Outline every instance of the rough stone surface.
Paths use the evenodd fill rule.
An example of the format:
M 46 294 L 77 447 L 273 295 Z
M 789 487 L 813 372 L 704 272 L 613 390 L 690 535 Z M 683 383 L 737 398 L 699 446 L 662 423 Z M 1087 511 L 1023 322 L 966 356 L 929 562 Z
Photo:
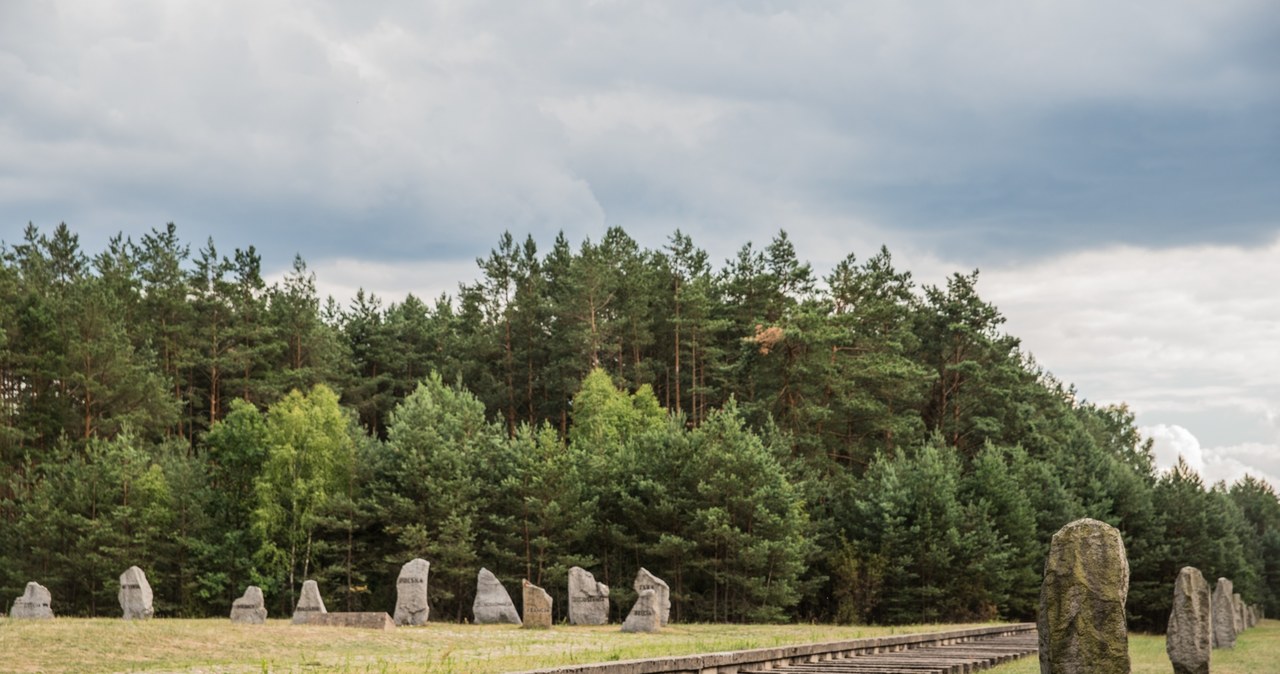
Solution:
M 1236 636 L 1234 625 L 1233 584 L 1229 579 L 1219 578 L 1215 586 L 1212 599 L 1213 605 L 1213 648 L 1233 648 Z
M 664 626 L 668 625 L 671 605 L 669 587 L 667 583 L 642 567 L 639 571 L 633 585 L 634 590 L 639 594 L 647 590 L 653 590 L 657 596 L 656 600 L 660 618 L 660 624 Z
M 1124 545 L 1118 530 L 1098 520 L 1081 519 L 1064 526 L 1053 536 L 1044 572 L 1038 620 L 1040 669 L 1042 674 L 1129 674 L 1130 668 L 1125 611 L 1129 579 L 1129 569 Z
M 622 632 L 658 632 L 661 627 L 661 612 L 659 606 L 659 596 L 655 590 L 647 589 L 640 592 L 636 602 L 622 625 Z
M 430 609 L 428 597 L 428 579 L 430 564 L 425 560 L 416 558 L 403 565 L 397 579 L 397 599 L 394 615 L 395 625 L 409 625 L 418 626 L 425 625 L 428 621 Z
M 138 566 L 132 566 L 120 575 L 118 598 L 123 614 L 123 618 L 131 620 L 137 619 L 142 620 L 149 619 L 154 616 L 153 601 L 153 593 L 144 573 Z
M 304 583 L 292 617 L 292 623 L 297 624 L 304 624 L 309 622 L 314 616 L 328 612 L 321 597 L 316 581 L 307 579 Z
M 546 591 L 539 587 L 534 585 L 527 580 L 523 580 L 523 628 L 543 629 L 550 628 L 552 624 L 552 613 L 553 599 Z
M 568 602 L 569 622 L 573 625 L 601 625 L 609 623 L 609 586 L 596 581 L 591 573 L 577 566 L 570 568 L 568 579 Z
M 1232 594 L 1233 604 L 1233 623 L 1235 631 L 1238 634 L 1244 631 L 1246 627 L 1244 623 L 1243 608 L 1243 603 L 1241 595 L 1237 593 Z
M 1166 650 L 1176 674 L 1209 674 L 1212 645 L 1212 601 L 1209 587 L 1199 570 L 1188 566 L 1181 569 L 1175 582 L 1173 601 L 1166 636 Z
M 50 619 L 54 617 L 51 607 L 51 595 L 48 589 L 36 582 L 28 582 L 23 595 L 15 600 L 10 613 L 10 617 L 16 619 Z
M 475 624 L 521 624 L 521 620 L 512 600 L 506 589 L 492 573 L 483 567 L 478 573 L 476 595 L 473 604 L 473 620 Z
M 230 620 L 235 623 L 250 624 L 263 624 L 267 616 L 267 612 L 262 591 L 258 586 L 248 586 L 243 596 L 234 601 L 230 614 Z
M 391 616 L 384 612 L 335 612 L 331 613 L 314 613 L 306 620 L 306 624 L 313 625 L 388 630 L 394 629 L 396 625 Z

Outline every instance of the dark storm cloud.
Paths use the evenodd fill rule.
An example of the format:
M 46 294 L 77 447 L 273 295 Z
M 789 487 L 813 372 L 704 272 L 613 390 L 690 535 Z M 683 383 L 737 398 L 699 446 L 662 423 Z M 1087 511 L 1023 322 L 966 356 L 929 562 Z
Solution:
M 853 247 L 884 241 L 974 261 L 1036 256 L 1106 244 L 1259 243 L 1278 231 L 1280 152 L 1280 15 L 1274 2 L 904 3 L 576 3 L 211 3 L 8 2 L 0 10 L 0 215 L 14 239 L 22 224 L 70 221 L 91 247 L 116 230 L 139 233 L 173 219 L 193 241 L 212 235 L 232 246 L 251 243 L 282 264 L 297 250 L 309 258 L 446 259 L 481 255 L 505 228 L 547 241 L 561 228 L 578 240 L 619 223 L 650 244 L 680 226 L 709 248 L 732 232 L 732 247 L 787 227 L 798 241 Z

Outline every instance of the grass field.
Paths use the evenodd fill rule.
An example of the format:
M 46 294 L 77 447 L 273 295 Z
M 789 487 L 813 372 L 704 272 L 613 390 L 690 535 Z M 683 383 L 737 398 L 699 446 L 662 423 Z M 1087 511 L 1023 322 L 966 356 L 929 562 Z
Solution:
M 622 634 L 618 625 L 595 627 L 559 626 L 549 631 L 530 631 L 511 626 L 482 626 L 433 623 L 423 627 L 379 631 L 294 625 L 287 620 L 270 620 L 263 626 L 235 625 L 224 619 L 186 620 L 172 618 L 130 623 L 119 619 L 60 618 L 50 621 L 23 621 L 0 618 L 0 672 L 118 672 L 122 671 L 263 672 L 391 672 L 476 673 L 505 672 L 558 665 L 733 650 L 959 628 L 956 624 L 890 627 L 807 625 L 673 625 L 658 634 Z
M 58 618 L 52 621 L 18 621 L 0 618 L 0 671 L 7 672 L 330 672 L 378 672 L 479 673 L 500 672 L 570 664 L 765 647 L 964 627 L 957 625 L 926 625 L 894 627 L 803 625 L 673 625 L 660 634 L 622 634 L 616 625 L 600 627 L 558 627 L 549 631 L 525 631 L 512 626 L 480 626 L 434 623 L 422 628 L 401 628 L 386 632 L 325 627 L 294 626 L 286 620 L 272 620 L 262 626 L 235 625 L 224 619 L 189 620 L 167 619 L 133 623 L 117 619 Z M 1280 674 L 1280 621 L 1265 621 L 1241 635 L 1234 650 L 1213 652 L 1213 674 Z M 1130 635 L 1133 674 L 1167 674 L 1171 669 L 1161 636 Z M 992 674 L 1039 674 L 1035 656 L 991 670 Z
M 1280 621 L 1267 620 L 1238 636 L 1234 649 L 1213 650 L 1211 658 L 1211 670 L 1213 674 L 1280 674 Z M 1163 635 L 1158 636 L 1130 634 L 1131 674 L 1168 674 L 1173 670 L 1165 650 L 1165 639 Z M 988 670 L 989 674 L 1040 674 L 1038 660 L 1035 656 Z

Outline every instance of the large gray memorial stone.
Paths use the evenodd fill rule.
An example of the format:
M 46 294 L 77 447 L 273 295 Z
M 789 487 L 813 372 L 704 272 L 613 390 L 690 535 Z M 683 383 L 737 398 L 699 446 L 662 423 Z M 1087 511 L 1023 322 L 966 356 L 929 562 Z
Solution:
M 1218 648 L 1233 648 L 1236 636 L 1234 625 L 1233 584 L 1229 579 L 1219 578 L 1215 586 L 1212 599 L 1213 605 L 1213 647 Z
M 144 573 L 138 566 L 132 566 L 120 576 L 118 598 L 123 614 L 123 618 L 131 620 L 137 619 L 142 620 L 149 619 L 154 616 L 153 601 L 153 593 Z
M 656 597 L 656 603 L 660 618 L 660 624 L 665 627 L 668 623 L 671 605 L 669 587 L 667 583 L 642 567 L 639 571 L 633 585 L 634 590 L 639 594 L 647 590 L 654 590 Z
M 1081 519 L 1064 526 L 1053 536 L 1044 572 L 1038 619 L 1040 669 L 1042 674 L 1129 674 L 1130 668 L 1125 611 L 1129 579 L 1129 567 L 1125 550 L 1119 531 L 1109 525 L 1093 519 Z
M 1209 674 L 1212 645 L 1212 601 L 1209 587 L 1199 570 L 1188 566 L 1181 569 L 1175 582 L 1173 601 L 1166 636 L 1166 650 L 1176 674 Z
M 48 589 L 36 582 L 28 582 L 23 595 L 15 600 L 10 613 L 10 617 L 16 619 L 52 619 L 54 615 L 51 609 L 51 595 Z
M 316 581 L 307 579 L 304 583 L 292 617 L 292 623 L 297 624 L 307 624 L 314 615 L 328 613 L 321 596 Z
M 427 624 L 430 610 L 428 595 L 428 579 L 430 564 L 425 560 L 416 558 L 403 565 L 397 580 L 397 599 L 394 615 L 394 623 L 399 626 L 408 625 L 419 626 Z
M 267 616 L 267 611 L 262 590 L 257 586 L 248 586 L 243 596 L 234 601 L 230 614 L 230 620 L 235 623 L 248 624 L 264 624 Z
M 553 599 L 546 591 L 539 587 L 534 585 L 527 580 L 523 580 L 523 628 L 538 629 L 546 629 L 552 626 L 552 613 Z
M 608 623 L 609 613 L 609 587 L 602 583 L 597 582 L 592 574 L 576 566 L 570 569 L 568 580 L 568 599 L 569 621 L 571 625 L 603 625 Z
M 646 589 L 640 592 L 636 602 L 622 625 L 622 632 L 659 632 L 661 625 L 661 614 L 657 591 L 650 589 Z
M 487 569 L 483 568 L 478 572 L 476 594 L 473 604 L 473 619 L 475 624 L 521 624 L 521 620 L 516 610 L 513 602 L 508 592 L 498 579 Z

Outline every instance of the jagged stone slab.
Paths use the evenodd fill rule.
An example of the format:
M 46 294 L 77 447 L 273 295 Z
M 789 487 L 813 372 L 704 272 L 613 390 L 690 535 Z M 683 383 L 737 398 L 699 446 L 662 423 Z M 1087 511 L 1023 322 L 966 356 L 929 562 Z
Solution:
M 640 592 L 636 601 L 621 628 L 623 632 L 658 632 L 661 627 L 661 611 L 659 607 L 659 597 L 656 591 L 651 589 L 647 589 Z
M 312 625 L 384 630 L 394 629 L 396 625 L 392 617 L 385 612 L 333 612 L 331 613 L 314 613 L 307 619 L 306 624 Z
M 262 590 L 257 586 L 248 586 L 243 596 L 234 601 L 230 614 L 230 619 L 233 623 L 248 624 L 264 624 L 268 613 L 266 608 Z
M 428 621 L 430 609 L 428 595 L 428 580 L 430 564 L 425 560 L 416 558 L 402 566 L 397 581 L 397 598 L 394 619 L 396 625 L 409 625 L 418 626 L 425 625 Z
M 135 620 L 143 620 L 152 618 L 154 614 L 153 603 L 153 593 L 144 572 L 138 566 L 132 566 L 120 575 L 118 597 L 124 619 Z
M 498 579 L 487 569 L 483 568 L 478 572 L 476 594 L 473 604 L 473 620 L 475 624 L 521 624 L 521 619 L 508 592 Z
M 1224 578 L 1219 578 L 1215 586 L 1212 599 L 1213 605 L 1213 648 L 1233 648 L 1237 632 L 1234 628 L 1234 619 L 1233 584 L 1231 580 Z
M 24 594 L 15 600 L 10 613 L 10 617 L 16 619 L 52 619 L 54 615 L 51 608 L 51 595 L 48 589 L 36 582 L 29 582 L 25 588 Z
M 1123 542 L 1118 530 L 1103 522 L 1085 518 L 1066 525 L 1053 535 L 1044 573 L 1038 618 L 1039 652 L 1042 674 L 1129 674 L 1130 668 L 1125 610 L 1129 579 L 1129 567 Z
M 1212 631 L 1212 599 L 1208 584 L 1199 570 L 1188 566 L 1181 569 L 1175 582 L 1173 602 L 1166 634 L 1166 650 L 1176 674 L 1209 674 L 1213 636 Z
M 1232 597 L 1233 601 L 1232 607 L 1233 609 L 1233 623 L 1235 631 L 1238 634 L 1244 631 L 1246 627 L 1244 623 L 1242 596 L 1238 593 L 1233 593 Z
M 603 625 L 609 622 L 609 586 L 596 581 L 591 573 L 576 566 L 570 569 L 568 579 L 568 599 L 569 621 L 571 625 Z
M 553 598 L 543 589 L 531 583 L 526 579 L 522 581 L 523 628 L 538 629 L 546 629 L 552 627 L 552 614 Z
M 633 585 L 633 589 L 639 594 L 646 590 L 653 590 L 657 596 L 656 605 L 659 612 L 661 626 L 668 625 L 671 606 L 669 587 L 667 583 L 642 567 L 639 571 Z
M 293 613 L 292 620 L 293 624 L 304 624 L 310 622 L 315 616 L 326 614 L 327 610 L 321 597 L 316 581 L 307 579 L 304 583 Z

